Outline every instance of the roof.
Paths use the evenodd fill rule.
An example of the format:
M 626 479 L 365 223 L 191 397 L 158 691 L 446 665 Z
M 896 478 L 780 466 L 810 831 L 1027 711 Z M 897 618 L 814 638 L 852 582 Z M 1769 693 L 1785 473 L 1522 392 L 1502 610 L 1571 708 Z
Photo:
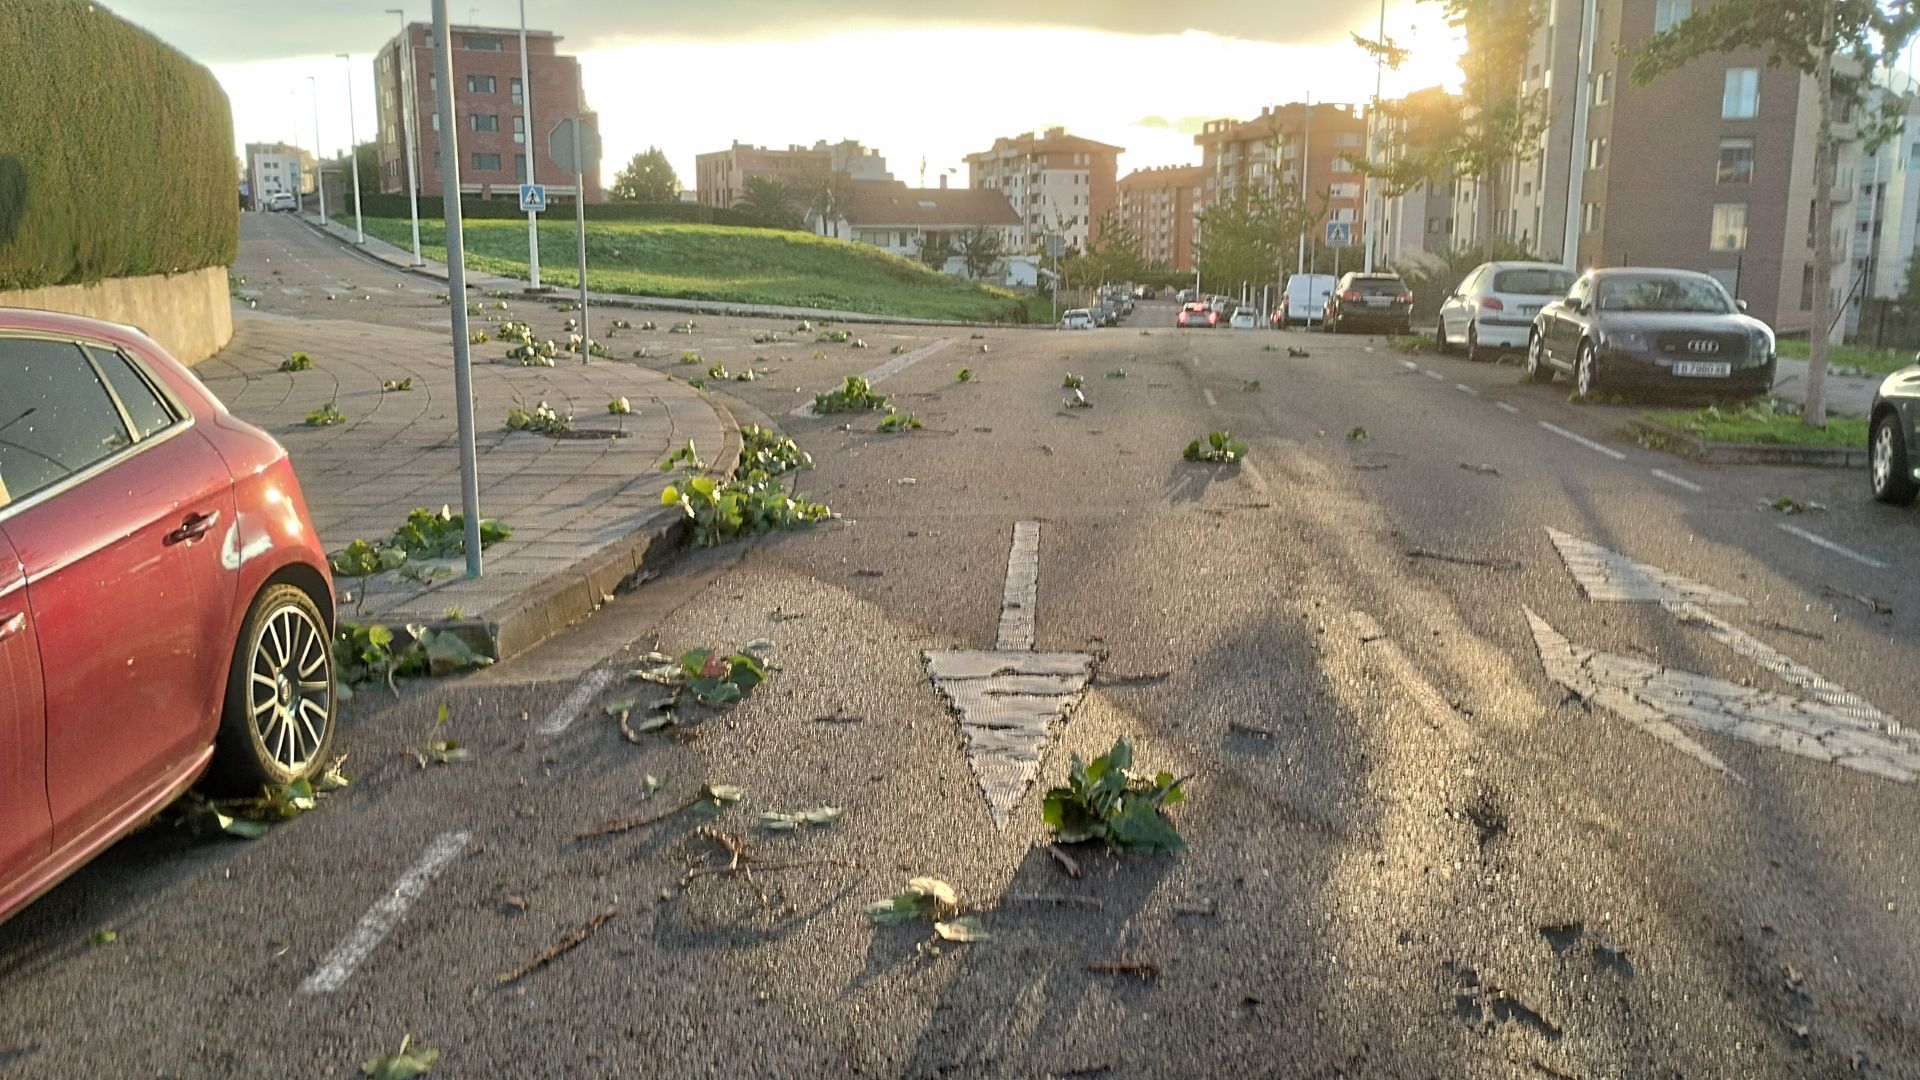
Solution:
M 1018 136 L 997 138 L 991 150 L 967 154 L 967 160 L 994 157 L 1009 149 L 1024 153 L 1047 152 L 1062 152 L 1123 153 L 1124 148 L 1069 134 L 1062 128 L 1051 128 L 1040 134 L 1029 132 Z
M 1202 183 L 1210 171 L 1203 165 L 1186 166 L 1166 166 L 1136 170 L 1118 181 L 1120 189 L 1187 186 Z
M 852 197 L 842 215 L 854 225 L 975 226 L 1012 226 L 1021 221 L 1004 193 L 990 189 L 956 188 L 910 188 L 902 181 L 852 181 L 850 185 Z

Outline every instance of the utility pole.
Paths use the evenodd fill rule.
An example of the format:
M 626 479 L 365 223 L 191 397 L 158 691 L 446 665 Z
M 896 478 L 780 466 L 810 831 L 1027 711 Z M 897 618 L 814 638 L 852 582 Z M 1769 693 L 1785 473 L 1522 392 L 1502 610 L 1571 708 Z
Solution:
M 349 170 L 351 174 L 356 228 L 356 244 L 365 245 L 365 238 L 361 208 L 361 194 L 358 173 L 357 138 L 354 116 L 352 89 L 352 67 L 349 54 L 341 53 L 337 57 L 347 61 L 347 92 L 349 111 L 350 142 L 349 151 Z
M 1312 104 L 1311 93 L 1306 98 L 1303 127 L 1302 148 L 1300 158 L 1300 180 L 1301 204 L 1304 209 L 1308 204 L 1308 180 L 1311 128 L 1311 112 Z M 1298 237 L 1297 274 L 1306 272 L 1306 229 Z
M 482 562 L 474 407 L 473 402 L 460 195 L 460 167 L 452 81 L 452 58 L 448 29 L 447 0 L 432 0 L 437 105 L 441 123 L 442 169 L 449 304 L 451 312 L 457 425 L 460 456 L 465 555 L 468 578 L 479 578 L 482 573 Z
M 534 124 L 531 109 L 531 89 L 526 32 L 525 0 L 520 0 L 520 32 L 519 37 L 526 174 L 523 183 L 536 184 Z M 532 290 L 541 289 L 537 212 L 529 210 L 527 214 L 530 276 L 529 285 Z
M 316 177 L 320 219 L 322 226 L 328 225 L 328 221 L 324 186 L 323 153 L 320 132 L 317 87 L 317 77 L 308 75 L 314 120 L 315 136 Z
M 1377 185 L 1373 177 L 1369 175 L 1362 178 L 1365 187 L 1364 260 L 1364 271 L 1370 273 L 1374 270 L 1375 252 L 1374 240 L 1377 223 L 1374 199 Z M 1367 131 L 1368 146 L 1367 150 L 1368 160 L 1372 162 L 1374 155 L 1373 133 L 1379 122 L 1380 99 L 1382 94 L 1384 62 L 1382 56 L 1376 55 L 1376 88 L 1373 96 Z M 1385 0 L 1381 0 L 1378 40 L 1384 42 L 1386 38 L 1385 32 L 1386 16 Z
M 1584 211 L 1584 184 L 1591 98 L 1593 40 L 1597 15 L 1596 0 L 1584 0 L 1580 32 L 1576 81 L 1564 224 L 1562 262 L 1568 270 L 1576 274 L 1580 272 L 1579 243 Z
M 396 60 L 400 68 L 401 107 L 404 145 L 403 152 L 406 162 L 409 204 L 412 227 L 412 267 L 425 264 L 421 254 L 418 202 L 418 136 L 414 105 L 415 94 L 412 83 L 413 49 L 403 9 L 386 9 L 400 18 L 402 34 Z
M 1833 52 L 1835 45 L 1836 0 L 1825 0 L 1820 54 L 1816 77 L 1819 100 L 1819 124 L 1816 130 L 1814 271 L 1809 360 L 1803 415 L 1805 424 L 1819 429 L 1826 426 L 1825 380 L 1827 374 L 1830 337 L 1835 320 L 1829 318 L 1832 273 L 1834 266 L 1833 213 L 1836 146 L 1832 130 Z

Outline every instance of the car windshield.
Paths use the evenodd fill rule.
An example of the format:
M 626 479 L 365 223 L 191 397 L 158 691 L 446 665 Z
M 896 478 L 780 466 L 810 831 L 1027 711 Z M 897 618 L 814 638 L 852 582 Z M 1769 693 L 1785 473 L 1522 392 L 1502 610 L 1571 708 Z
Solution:
M 1563 296 L 1569 291 L 1575 279 L 1572 272 L 1561 269 L 1541 267 L 1509 269 L 1497 272 L 1493 281 L 1493 292 L 1505 294 L 1551 296 Z
M 1598 283 L 1598 309 L 1603 311 L 1725 314 L 1734 309 L 1721 287 L 1710 279 L 1665 275 L 1607 277 Z

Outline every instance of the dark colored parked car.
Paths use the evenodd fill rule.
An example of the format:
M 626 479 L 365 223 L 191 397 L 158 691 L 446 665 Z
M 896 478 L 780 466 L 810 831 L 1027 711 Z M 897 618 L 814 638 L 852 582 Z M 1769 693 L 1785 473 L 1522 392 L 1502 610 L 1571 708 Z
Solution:
M 1892 374 L 1883 382 L 1875 397 L 1870 414 L 1869 456 L 1871 488 L 1875 498 L 1883 502 L 1901 505 L 1911 504 L 1920 493 L 1920 362 Z
M 1664 389 L 1731 398 L 1758 396 L 1772 389 L 1775 370 L 1775 337 L 1765 323 L 1749 316 L 1715 279 L 1703 273 L 1668 269 L 1614 268 L 1589 271 L 1575 282 L 1566 297 L 1544 306 L 1535 319 L 1528 345 L 1527 372 L 1534 381 L 1550 381 L 1556 372 L 1571 373 L 1582 396 L 1604 389 Z
M 1396 274 L 1349 273 L 1342 277 L 1326 302 L 1323 326 L 1329 332 L 1342 333 L 1357 329 L 1375 328 L 1410 334 L 1414 294 Z
M 233 417 L 193 375 L 138 330 L 72 316 L 0 308 L 0 920 L 15 912 L 174 799 L 204 774 L 226 790 L 249 791 L 313 775 L 327 764 L 336 713 L 331 648 L 334 601 L 327 565 L 285 451 L 269 435 Z

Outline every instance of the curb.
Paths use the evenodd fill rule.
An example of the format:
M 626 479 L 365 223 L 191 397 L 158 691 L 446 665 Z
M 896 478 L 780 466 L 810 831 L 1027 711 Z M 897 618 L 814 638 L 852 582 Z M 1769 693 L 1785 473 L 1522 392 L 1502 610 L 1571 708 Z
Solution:
M 1762 444 L 1737 444 L 1709 442 L 1694 435 L 1655 421 L 1636 418 L 1629 420 L 1629 431 L 1634 434 L 1652 436 L 1665 445 L 1658 447 L 1699 462 L 1708 464 L 1777 465 L 1842 468 L 1859 468 L 1868 465 L 1868 450 L 1863 447 L 1814 447 Z

